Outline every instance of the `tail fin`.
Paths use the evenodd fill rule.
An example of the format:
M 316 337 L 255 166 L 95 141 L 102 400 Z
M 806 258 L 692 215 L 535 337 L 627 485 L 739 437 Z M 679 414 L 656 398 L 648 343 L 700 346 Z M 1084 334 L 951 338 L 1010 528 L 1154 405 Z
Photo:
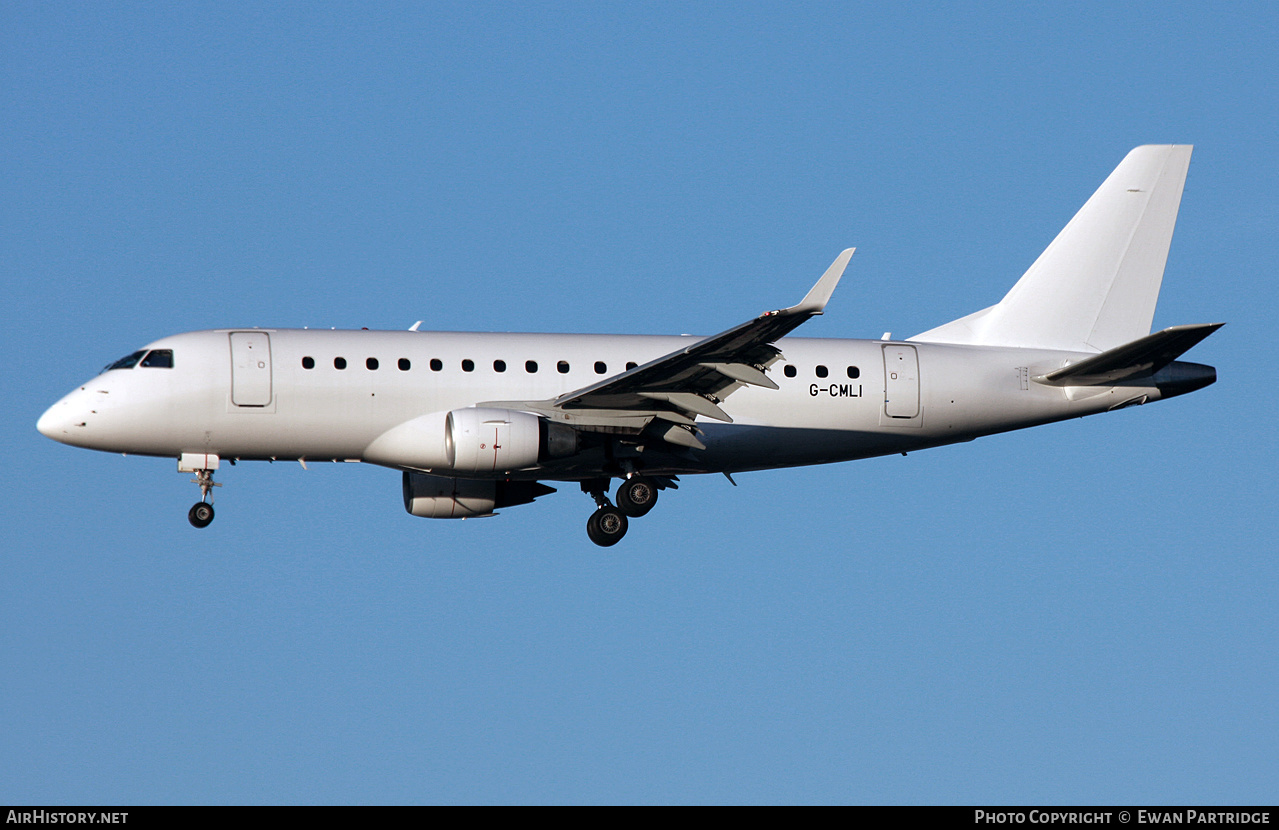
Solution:
M 1191 145 L 1147 145 L 1132 150 L 1008 293 L 1000 303 L 910 338 L 917 341 L 1102 352 L 1149 334 L 1191 154 Z

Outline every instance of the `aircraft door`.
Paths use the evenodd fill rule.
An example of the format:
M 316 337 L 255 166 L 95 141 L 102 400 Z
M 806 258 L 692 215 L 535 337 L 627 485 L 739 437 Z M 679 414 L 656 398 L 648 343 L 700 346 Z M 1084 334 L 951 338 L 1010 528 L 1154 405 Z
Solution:
M 885 413 L 888 417 L 898 419 L 910 419 L 918 416 L 920 405 L 918 359 L 915 347 L 907 345 L 886 345 L 882 347 L 885 370 Z
M 236 406 L 265 407 L 272 402 L 272 373 L 269 335 L 265 332 L 230 332 L 232 382 L 231 399 Z

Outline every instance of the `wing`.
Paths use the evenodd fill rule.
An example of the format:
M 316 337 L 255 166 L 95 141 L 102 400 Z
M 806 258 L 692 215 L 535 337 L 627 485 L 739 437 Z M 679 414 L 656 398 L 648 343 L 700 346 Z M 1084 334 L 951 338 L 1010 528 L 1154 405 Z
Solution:
M 731 423 L 732 419 L 718 404 L 741 386 L 779 387 L 764 374 L 782 353 L 772 344 L 812 317 L 821 314 L 855 250 L 851 248 L 842 252 L 798 305 L 764 313 L 758 317 L 618 375 L 547 401 L 487 402 L 479 405 L 527 410 L 584 430 L 638 434 L 657 420 L 656 437 L 683 447 L 705 449 L 696 436 L 695 420 L 698 415 Z

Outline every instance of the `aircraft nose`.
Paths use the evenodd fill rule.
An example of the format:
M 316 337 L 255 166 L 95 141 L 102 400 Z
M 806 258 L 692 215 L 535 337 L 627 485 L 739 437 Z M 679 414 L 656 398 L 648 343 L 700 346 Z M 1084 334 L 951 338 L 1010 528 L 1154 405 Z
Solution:
M 65 414 L 66 406 L 62 401 L 51 407 L 42 414 L 36 425 L 37 429 L 42 435 L 55 440 L 64 432 L 66 418 Z
M 77 423 L 83 424 L 84 419 L 78 407 L 74 405 L 73 398 L 77 396 L 73 393 L 61 399 L 42 414 L 36 425 L 38 431 L 45 436 L 54 440 L 65 443 L 69 442 L 72 431 Z

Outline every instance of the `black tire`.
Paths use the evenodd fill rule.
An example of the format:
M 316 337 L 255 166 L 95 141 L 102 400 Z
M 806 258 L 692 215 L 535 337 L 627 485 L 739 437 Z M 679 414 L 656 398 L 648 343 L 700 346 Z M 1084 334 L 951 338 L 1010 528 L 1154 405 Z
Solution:
M 588 520 L 587 527 L 588 537 L 597 545 L 604 547 L 609 547 L 620 541 L 627 532 L 628 524 L 626 516 L 616 508 L 609 506 L 598 509 Z
M 214 510 L 211 504 L 200 502 L 192 506 L 188 514 L 188 520 L 195 528 L 202 528 L 206 527 L 213 521 L 214 515 Z
M 642 476 L 637 476 L 623 481 L 617 492 L 617 505 L 620 510 L 629 517 L 636 518 L 646 515 L 655 505 L 658 498 L 659 490 L 652 480 Z

